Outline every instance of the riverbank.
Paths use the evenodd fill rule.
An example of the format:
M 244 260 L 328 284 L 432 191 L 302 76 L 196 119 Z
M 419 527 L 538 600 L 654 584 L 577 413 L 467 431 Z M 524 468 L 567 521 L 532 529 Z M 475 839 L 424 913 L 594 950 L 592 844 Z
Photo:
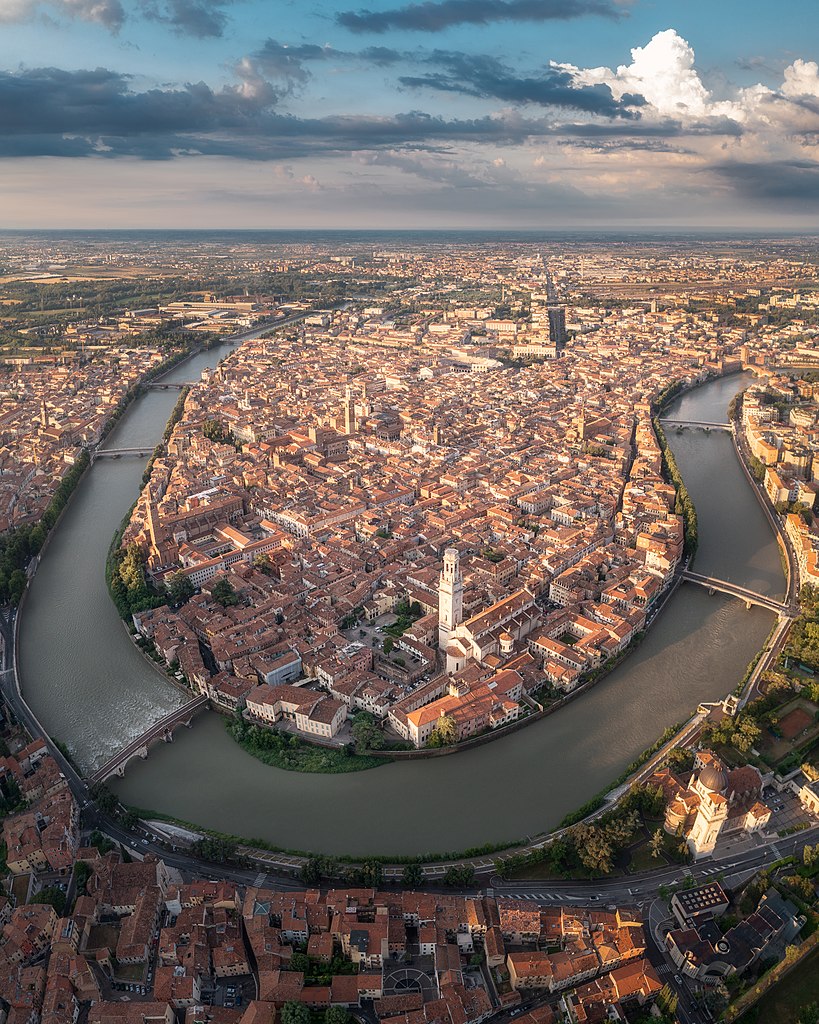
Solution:
M 355 753 L 346 747 L 334 748 L 308 742 L 295 734 L 286 734 L 260 726 L 252 725 L 241 719 L 235 717 L 227 719 L 225 723 L 228 732 L 236 743 L 247 753 L 269 766 L 288 771 L 315 773 L 343 773 L 363 771 L 385 765 L 385 761 L 368 755 Z

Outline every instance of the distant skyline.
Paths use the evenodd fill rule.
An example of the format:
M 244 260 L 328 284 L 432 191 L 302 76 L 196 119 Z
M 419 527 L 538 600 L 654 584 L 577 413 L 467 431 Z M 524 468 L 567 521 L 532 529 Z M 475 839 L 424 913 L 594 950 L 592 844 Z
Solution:
M 566 228 L 808 230 L 819 228 L 819 54 L 819 10 L 813 0 L 792 0 L 774 7 L 766 0 L 524 0 L 305 0 L 0 0 L 0 228 Z

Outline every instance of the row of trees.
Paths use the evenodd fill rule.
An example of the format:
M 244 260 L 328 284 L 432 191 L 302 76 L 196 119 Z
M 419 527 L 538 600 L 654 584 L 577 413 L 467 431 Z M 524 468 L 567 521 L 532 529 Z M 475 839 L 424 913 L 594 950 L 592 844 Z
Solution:
M 121 616 L 126 619 L 134 613 L 162 605 L 166 600 L 154 591 L 148 584 L 145 572 L 145 560 L 142 549 L 133 541 L 124 548 L 115 545 L 108 559 L 106 570 L 110 593 Z
M 819 670 L 819 589 L 812 585 L 807 584 L 802 587 L 800 594 L 801 614 L 791 626 L 785 648 L 785 654 L 795 659 L 814 670 Z
M 290 1000 L 283 1005 L 280 1014 L 281 1024 L 314 1024 L 313 1014 L 305 1003 L 295 1000 Z M 324 1013 L 324 1024 L 348 1024 L 351 1018 L 348 1010 L 340 1006 L 330 1006 Z
M 644 819 L 658 817 L 664 809 L 665 799 L 661 788 L 644 785 L 637 785 L 632 787 L 619 806 L 593 822 L 580 821 L 568 829 L 564 834 L 547 845 L 509 856 L 496 862 L 496 870 L 501 877 L 509 877 L 522 868 L 544 863 L 555 873 L 570 876 L 584 871 L 592 875 L 607 874 L 612 871 L 618 854 L 633 843 Z
M 373 860 L 366 861 L 361 865 L 356 867 L 344 864 L 335 858 L 321 855 L 316 855 L 307 859 L 302 867 L 300 875 L 302 881 L 307 885 L 315 886 L 326 880 L 340 880 L 348 884 L 376 887 L 382 883 L 383 873 L 380 862 Z M 466 864 L 451 864 L 440 879 L 443 884 L 450 887 L 463 888 L 471 886 L 476 878 L 473 866 Z M 411 861 L 405 865 L 402 872 L 401 883 L 404 888 L 413 889 L 420 887 L 424 883 L 426 876 L 423 866 L 420 861 Z
M 696 509 L 680 473 L 673 453 L 668 444 L 666 436 L 658 416 L 655 416 L 653 421 L 655 431 L 661 450 L 663 465 L 666 477 L 674 484 L 676 495 L 674 512 L 683 516 L 684 528 L 685 551 L 688 556 L 693 556 L 698 546 L 698 526 Z
M 65 475 L 56 489 L 38 524 L 18 528 L 0 536 L 0 604 L 18 604 L 26 587 L 26 566 L 41 550 L 47 537 L 67 503 L 89 463 L 90 457 L 87 451 L 83 450 L 74 464 Z

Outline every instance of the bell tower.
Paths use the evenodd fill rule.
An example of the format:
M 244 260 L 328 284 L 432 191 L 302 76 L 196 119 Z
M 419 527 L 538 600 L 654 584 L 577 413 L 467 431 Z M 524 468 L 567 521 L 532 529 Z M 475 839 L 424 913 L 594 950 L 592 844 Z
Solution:
M 444 553 L 444 562 L 439 582 L 439 645 L 445 647 L 449 639 L 457 627 L 463 620 L 463 579 L 459 565 L 459 551 L 455 548 L 447 548 Z

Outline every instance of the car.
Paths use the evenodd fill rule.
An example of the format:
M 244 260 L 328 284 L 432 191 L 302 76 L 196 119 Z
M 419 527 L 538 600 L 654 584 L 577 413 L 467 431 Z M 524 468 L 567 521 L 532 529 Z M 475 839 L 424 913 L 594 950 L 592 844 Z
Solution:
M 683 981 L 682 977 L 678 974 L 675 974 L 674 977 L 675 982 L 679 985 L 683 985 Z

